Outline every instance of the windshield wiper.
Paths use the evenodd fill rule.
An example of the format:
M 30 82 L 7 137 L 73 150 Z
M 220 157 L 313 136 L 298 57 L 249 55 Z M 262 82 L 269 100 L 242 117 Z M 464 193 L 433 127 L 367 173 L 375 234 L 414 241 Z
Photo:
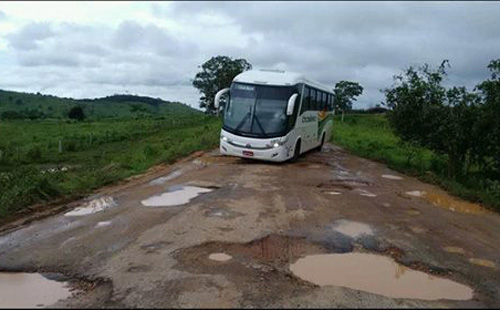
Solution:
M 235 129 L 235 131 L 239 131 L 240 128 L 244 125 L 246 121 L 249 117 L 251 114 L 250 110 L 240 122 Z
M 266 136 L 267 136 L 267 133 L 265 131 L 258 118 L 257 115 L 254 114 L 254 119 L 257 123 L 257 124 L 260 128 L 261 132 Z

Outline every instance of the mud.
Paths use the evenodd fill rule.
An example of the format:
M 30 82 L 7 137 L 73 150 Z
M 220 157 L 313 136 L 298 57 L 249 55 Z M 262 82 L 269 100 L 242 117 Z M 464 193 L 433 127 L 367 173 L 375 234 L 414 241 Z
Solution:
M 399 176 L 393 175 L 389 175 L 385 174 L 381 176 L 384 178 L 394 180 L 402 180 L 403 178 Z
M 393 298 L 407 298 L 429 300 L 449 299 L 456 300 L 467 300 L 473 298 L 473 290 L 466 286 L 449 280 L 436 277 L 402 266 L 383 256 L 361 253 L 349 253 L 347 254 L 332 254 L 310 255 L 298 260 L 290 266 L 291 271 L 300 278 L 321 286 L 330 285 L 345 287 L 369 292 Z
M 372 229 L 369 225 L 362 223 L 353 221 L 343 220 L 338 220 L 333 224 L 332 229 L 344 235 L 348 236 L 352 238 L 358 238 L 364 236 L 372 236 L 374 233 Z
M 107 209 L 116 205 L 115 201 L 114 201 L 113 197 L 104 197 L 100 198 L 97 198 L 90 201 L 82 206 L 76 208 L 69 212 L 65 213 L 65 216 L 81 216 L 88 215 L 106 210 Z
M 430 191 L 417 191 L 409 191 L 405 193 L 408 195 L 418 197 L 424 199 L 433 205 L 449 210 L 453 212 L 457 212 L 469 214 L 485 214 L 490 212 L 478 204 L 462 201 L 445 193 L 441 193 Z
M 188 203 L 192 199 L 196 197 L 201 194 L 210 192 L 213 190 L 209 189 L 195 186 L 180 186 L 176 187 L 171 187 L 168 192 L 162 194 L 158 196 L 153 196 L 140 202 L 145 206 L 152 207 L 164 207 L 182 205 Z
M 228 255 L 224 253 L 213 253 L 209 255 L 208 258 L 215 261 L 220 261 L 222 262 L 227 261 L 232 259 L 232 256 Z
M 76 279 L 104 279 L 82 293 L 57 302 L 54 306 L 69 308 L 178 308 L 182 307 L 251 308 L 415 308 L 471 308 L 500 307 L 498 261 L 500 228 L 500 216 L 490 213 L 469 214 L 438 207 L 424 198 L 404 194 L 415 191 L 445 195 L 440 189 L 405 175 L 402 180 L 386 179 L 382 175 L 400 175 L 381 164 L 354 156 L 336 146 L 327 144 L 322 152 L 308 152 L 295 163 L 275 164 L 221 156 L 215 151 L 195 154 L 169 166 L 162 165 L 151 168 L 145 174 L 132 177 L 119 184 L 105 187 L 86 197 L 72 202 L 62 201 L 42 214 L 14 222 L 0 228 L 0 270 L 23 272 L 56 272 L 68 275 L 70 284 Z M 474 297 L 468 300 L 403 298 L 337 285 L 317 285 L 293 274 L 289 266 L 311 255 L 338 254 L 360 253 L 381 255 L 410 270 L 462 284 L 474 290 Z M 145 207 L 142 202 L 181 189 L 177 184 L 187 187 L 203 188 L 205 192 L 183 200 L 184 204 L 168 207 Z M 85 216 L 65 216 L 63 212 L 72 211 L 102 197 L 112 197 L 116 205 Z M 225 261 L 211 260 L 210 255 L 224 253 L 232 258 Z M 449 247 L 459 247 L 463 252 L 452 251 Z M 359 193 L 371 193 L 377 197 L 363 196 Z
M 183 174 L 183 171 L 181 170 L 176 170 L 166 176 L 157 178 L 149 182 L 150 185 L 161 185 L 171 180 L 175 179 L 179 177 Z
M 38 273 L 26 273 L 4 272 L 0 272 L 0 308 L 41 308 L 50 306 L 60 300 L 70 297 L 72 293 L 66 282 L 60 282 L 49 279 Z

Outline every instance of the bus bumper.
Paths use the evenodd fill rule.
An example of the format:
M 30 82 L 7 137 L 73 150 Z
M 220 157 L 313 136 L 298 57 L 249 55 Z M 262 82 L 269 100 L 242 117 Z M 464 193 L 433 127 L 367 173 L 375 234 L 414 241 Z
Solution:
M 276 162 L 282 162 L 287 160 L 293 156 L 293 153 L 289 146 L 283 145 L 263 150 L 256 149 L 252 148 L 245 148 L 233 145 L 228 142 L 221 139 L 220 142 L 220 153 L 223 155 L 233 156 L 260 160 Z

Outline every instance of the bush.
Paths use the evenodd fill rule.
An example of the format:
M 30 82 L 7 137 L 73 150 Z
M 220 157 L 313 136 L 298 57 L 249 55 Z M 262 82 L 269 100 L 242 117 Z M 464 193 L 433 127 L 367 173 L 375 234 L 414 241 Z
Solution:
M 18 210 L 27 205 L 40 200 L 47 200 L 56 197 L 60 193 L 56 185 L 55 179 L 57 178 L 57 173 L 41 173 L 38 169 L 31 167 L 21 167 L 10 172 L 0 173 L 0 188 L 2 188 L 2 195 L 0 195 L 0 217 L 4 216 Z
M 36 144 L 30 147 L 27 152 L 27 157 L 32 161 L 37 161 L 41 159 L 42 157 L 42 151 L 40 146 Z

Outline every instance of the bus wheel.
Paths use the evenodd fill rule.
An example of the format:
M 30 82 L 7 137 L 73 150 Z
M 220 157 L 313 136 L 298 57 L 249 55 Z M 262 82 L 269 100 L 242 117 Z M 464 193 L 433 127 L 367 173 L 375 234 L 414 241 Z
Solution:
M 323 149 L 325 140 L 325 135 L 323 132 L 321 143 L 318 147 L 317 149 L 320 153 Z
M 300 156 L 300 152 L 301 142 L 300 140 L 298 141 L 297 142 L 294 150 L 294 154 L 290 161 L 291 162 L 296 162 L 299 156 Z

